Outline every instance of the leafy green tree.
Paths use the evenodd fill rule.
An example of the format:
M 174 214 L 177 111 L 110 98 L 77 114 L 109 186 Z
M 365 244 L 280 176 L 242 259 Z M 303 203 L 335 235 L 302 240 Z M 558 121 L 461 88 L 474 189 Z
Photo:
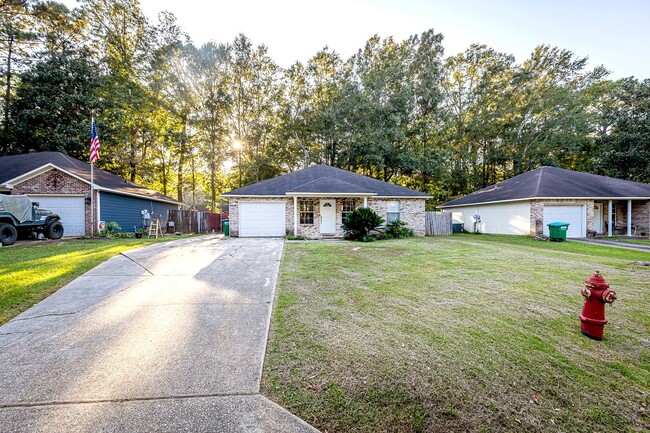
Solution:
M 243 167 L 238 167 L 245 175 L 245 184 L 251 183 L 277 175 L 278 171 L 270 141 L 276 128 L 277 112 L 281 95 L 279 68 L 269 56 L 267 47 L 263 45 L 255 47 L 245 35 L 240 34 L 235 39 L 231 47 L 230 79 L 228 91 L 231 104 L 229 120 L 230 120 L 231 144 L 236 140 L 243 145 L 241 163 Z M 231 146 L 231 157 L 239 162 L 238 151 Z
M 483 45 L 472 45 L 465 52 L 447 59 L 446 66 L 447 75 L 443 82 L 444 104 L 447 116 L 445 127 L 445 132 L 451 152 L 450 163 L 450 176 L 447 182 L 450 196 L 460 195 L 472 190 L 486 186 L 491 181 L 497 181 L 495 174 L 497 164 L 504 162 L 499 150 L 502 138 L 505 109 L 508 101 L 504 98 L 502 89 L 507 88 L 510 83 L 514 58 L 494 51 Z
M 598 171 L 602 174 L 618 178 L 641 182 L 650 183 L 650 79 L 640 81 L 633 78 L 629 78 L 620 81 L 616 94 L 619 104 L 617 109 L 611 114 L 614 120 L 608 133 L 602 134 L 598 139 L 597 145 L 601 152 L 597 165 Z
M 581 147 L 585 144 L 585 136 L 592 131 L 588 114 L 582 96 L 592 83 L 603 78 L 608 72 L 600 66 L 591 71 L 585 71 L 587 59 L 575 57 L 570 51 L 544 45 L 536 48 L 528 59 L 514 71 L 509 92 L 509 110 L 506 112 L 504 138 L 509 144 L 509 154 L 512 161 L 512 175 L 517 175 L 541 165 L 562 165 L 570 168 L 575 162 L 571 158 L 580 152 Z
M 196 86 L 197 96 L 197 108 L 195 120 L 198 138 L 204 144 L 200 147 L 203 151 L 209 171 L 210 209 L 216 209 L 220 175 L 220 162 L 226 154 L 228 130 L 226 121 L 227 115 L 231 107 L 231 100 L 228 93 L 229 76 L 228 71 L 230 58 L 229 47 L 225 45 L 209 42 L 195 52 L 198 81 Z
M 98 96 L 102 78 L 97 73 L 96 65 L 92 64 L 83 53 L 72 55 L 68 53 L 55 55 L 38 63 L 29 71 L 23 74 L 17 89 L 16 98 L 12 105 L 13 114 L 12 119 L 15 149 L 19 153 L 41 151 L 59 151 L 84 160 L 89 154 L 88 146 L 91 110 L 101 110 L 101 103 Z
M 0 155 L 16 151 L 16 149 L 11 149 L 10 144 L 13 140 L 10 134 L 10 106 L 13 95 L 13 89 L 17 75 L 28 68 L 34 49 L 38 43 L 38 35 L 34 30 L 36 19 L 33 13 L 37 2 L 25 0 L 8 0 L 0 4 L 0 54 L 2 58 L 2 65 L 0 65 L 0 72 L 4 80 L 3 91 L 2 118 L 3 122 L 2 135 L 0 139 Z

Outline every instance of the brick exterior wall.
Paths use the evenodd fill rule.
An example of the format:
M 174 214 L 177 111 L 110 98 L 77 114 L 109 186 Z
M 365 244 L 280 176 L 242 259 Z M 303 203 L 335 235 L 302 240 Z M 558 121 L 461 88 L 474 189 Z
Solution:
M 314 224 L 308 225 L 298 224 L 298 234 L 313 239 L 332 236 L 343 237 L 342 224 L 342 211 L 344 198 L 329 197 L 309 198 L 314 202 Z M 252 198 L 248 197 L 239 197 L 229 199 L 230 209 L 230 230 L 231 236 L 239 236 L 239 203 L 243 201 L 282 201 L 286 202 L 285 211 L 285 232 L 293 235 L 294 225 L 294 217 L 293 198 L 265 197 Z M 425 236 L 425 199 L 400 199 L 400 219 L 406 222 L 409 228 L 413 230 L 415 236 Z M 320 200 L 336 200 L 336 234 L 323 236 L 320 232 Z M 385 220 L 387 213 L 387 202 L 393 200 L 383 199 L 376 199 L 368 198 L 368 206 L 374 210 Z M 363 198 L 354 198 L 356 207 L 363 206 Z M 299 196 L 298 201 L 302 200 Z
M 83 195 L 85 199 L 90 197 L 90 185 L 83 182 L 56 169 L 52 169 L 15 185 L 10 193 L 13 195 L 53 194 L 62 195 L 68 194 L 73 195 Z M 86 234 L 90 234 L 91 230 L 91 208 L 89 203 L 85 203 L 85 228 Z M 97 193 L 96 191 L 95 204 L 97 203 Z M 95 209 L 95 218 L 97 218 L 97 213 Z M 33 201 L 38 201 L 36 196 Z
M 637 235 L 642 236 L 650 236 L 650 200 L 646 201 L 632 201 L 632 223 L 637 229 Z
M 530 234 L 533 236 L 541 236 L 543 233 L 543 214 L 544 206 L 543 202 L 535 200 L 531 200 L 530 207 Z
M 425 236 L 425 222 L 426 218 L 425 209 L 425 200 L 421 199 L 379 199 L 375 200 L 369 199 L 367 205 L 371 208 L 385 220 L 387 216 L 387 210 L 388 202 L 399 200 L 400 204 L 400 220 L 401 220 L 407 223 L 408 228 L 412 229 L 415 236 Z

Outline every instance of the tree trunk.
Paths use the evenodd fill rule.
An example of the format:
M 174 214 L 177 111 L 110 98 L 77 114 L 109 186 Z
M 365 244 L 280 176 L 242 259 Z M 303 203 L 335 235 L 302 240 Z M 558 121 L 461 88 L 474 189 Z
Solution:
M 9 124 L 10 95 L 11 93 L 11 77 L 12 79 L 11 64 L 13 50 L 14 34 L 9 35 L 7 57 L 6 85 L 4 107 L 4 125 L 3 127 L 6 134 Z
M 163 191 L 163 195 L 167 195 L 167 175 L 166 164 L 164 160 L 163 159 L 162 168 L 162 179 Z
M 195 156 L 196 155 L 192 154 L 191 165 L 192 171 L 191 175 L 192 179 L 192 209 L 196 211 L 196 181 L 195 174 L 196 170 L 195 163 Z
M 212 211 L 214 212 L 216 208 L 216 187 L 215 183 L 216 171 L 216 166 L 215 161 L 216 157 L 215 152 L 216 142 L 216 138 L 214 128 L 214 123 L 210 126 L 210 177 L 211 197 L 211 201 Z M 214 116 L 212 116 L 213 122 L 214 122 Z
M 185 140 L 187 136 L 187 116 L 183 116 L 183 136 L 181 137 L 179 149 L 179 158 L 177 174 L 178 185 L 177 198 L 178 202 L 183 202 L 183 170 L 185 162 Z

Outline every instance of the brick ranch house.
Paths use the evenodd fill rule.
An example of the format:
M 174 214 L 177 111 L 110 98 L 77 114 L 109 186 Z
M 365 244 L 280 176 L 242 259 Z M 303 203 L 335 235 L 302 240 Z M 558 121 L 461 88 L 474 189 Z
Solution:
M 286 234 L 303 235 L 309 238 L 343 237 L 342 221 L 346 214 L 359 207 L 371 207 L 386 221 L 400 220 L 406 222 L 416 236 L 425 236 L 425 200 L 431 197 L 427 194 L 326 165 L 315 165 L 304 169 L 234 190 L 221 196 L 229 199 L 230 213 L 230 232 L 232 236 L 248 237 L 261 236 L 282 236 Z
M 522 235 L 548 235 L 548 222 L 569 222 L 567 236 L 575 238 L 600 235 L 650 236 L 650 185 L 553 167 L 541 167 L 446 203 L 440 206 L 443 211 L 452 213 L 454 220 L 465 223 L 465 230 L 486 233 Z M 476 215 L 481 219 L 476 221 Z
M 61 216 L 66 236 L 78 236 L 90 234 L 92 226 L 91 217 L 91 198 L 90 165 L 64 154 L 57 152 L 41 152 L 0 157 L 0 194 L 27 195 L 34 201 L 38 202 L 41 208 L 49 209 Z M 103 170 L 94 168 L 94 211 L 95 221 L 115 221 L 122 226 L 124 231 L 132 231 L 134 227 L 140 228 L 142 224 L 142 210 L 146 210 L 156 219 L 160 214 L 165 221 L 168 209 L 179 209 L 180 203 L 164 195 L 131 182 Z

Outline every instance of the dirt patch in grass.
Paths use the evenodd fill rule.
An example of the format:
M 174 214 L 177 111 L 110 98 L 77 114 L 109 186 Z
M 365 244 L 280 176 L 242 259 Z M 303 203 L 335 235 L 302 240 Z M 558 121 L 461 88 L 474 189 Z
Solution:
M 409 239 L 368 244 L 318 243 L 286 244 L 263 379 L 263 392 L 320 429 L 330 432 L 393 431 L 415 432 L 422 431 L 643 431 L 649 422 L 647 409 L 650 397 L 650 269 L 635 267 L 633 261 L 650 259 L 650 254 L 591 245 L 542 243 L 526 238 L 469 235 L 446 238 Z M 583 281 L 598 268 L 620 296 L 607 313 L 609 321 L 603 343 L 590 340 L 580 335 L 578 317 L 583 301 L 579 293 Z

